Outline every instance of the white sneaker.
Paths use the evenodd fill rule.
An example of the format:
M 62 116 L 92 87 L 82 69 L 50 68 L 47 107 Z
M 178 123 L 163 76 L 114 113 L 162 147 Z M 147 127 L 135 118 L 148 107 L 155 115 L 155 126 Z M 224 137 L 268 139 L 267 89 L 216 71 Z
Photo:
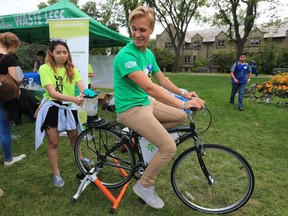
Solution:
M 60 175 L 56 176 L 53 176 L 53 181 L 54 185 L 58 187 L 62 187 L 64 184 L 65 183 L 63 179 Z
M 26 157 L 26 154 L 21 154 L 20 156 L 14 157 L 13 158 L 11 161 L 6 161 L 4 162 L 4 166 L 7 166 L 5 167 L 11 166 L 15 163 L 20 161 Z
M 137 181 L 133 188 L 134 193 L 138 196 L 150 206 L 157 209 L 160 209 L 164 207 L 164 203 L 162 199 L 156 194 L 155 189 L 154 187 L 145 188 L 141 186 L 139 181 Z
M 66 131 L 63 131 L 59 133 L 59 136 L 68 136 Z
M 85 165 L 92 165 L 94 163 L 91 159 L 90 161 L 89 159 L 84 157 L 84 158 L 81 159 L 82 164 Z

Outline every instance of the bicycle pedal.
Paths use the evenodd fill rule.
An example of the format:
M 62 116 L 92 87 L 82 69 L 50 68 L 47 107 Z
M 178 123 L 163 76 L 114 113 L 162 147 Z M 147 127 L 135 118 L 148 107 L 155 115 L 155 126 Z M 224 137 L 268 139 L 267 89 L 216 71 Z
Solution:
M 85 176 L 81 171 L 80 173 L 76 174 L 76 178 L 80 180 L 82 180 L 86 177 Z

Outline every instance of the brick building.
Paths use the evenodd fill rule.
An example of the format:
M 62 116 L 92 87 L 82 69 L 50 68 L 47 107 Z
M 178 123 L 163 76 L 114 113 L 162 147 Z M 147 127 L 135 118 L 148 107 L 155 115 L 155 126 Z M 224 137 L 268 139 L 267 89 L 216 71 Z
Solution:
M 212 54 L 218 49 L 224 49 L 228 48 L 235 49 L 237 45 L 233 44 L 227 35 L 228 28 L 215 28 L 217 29 L 212 29 L 193 31 L 187 31 L 186 33 L 185 42 L 181 54 L 179 67 L 180 71 L 192 71 L 193 64 L 196 60 L 203 61 L 211 59 Z M 288 45 L 288 25 L 282 27 L 278 28 L 272 27 L 274 28 L 265 29 L 261 26 L 257 26 L 250 33 L 244 46 L 244 51 L 248 53 L 248 54 L 261 52 L 266 42 L 266 45 L 270 37 L 274 43 L 274 48 L 276 51 L 285 44 Z M 157 48 L 170 50 L 172 53 L 174 50 L 170 39 L 168 34 L 165 29 L 162 33 L 156 36 L 156 43 Z

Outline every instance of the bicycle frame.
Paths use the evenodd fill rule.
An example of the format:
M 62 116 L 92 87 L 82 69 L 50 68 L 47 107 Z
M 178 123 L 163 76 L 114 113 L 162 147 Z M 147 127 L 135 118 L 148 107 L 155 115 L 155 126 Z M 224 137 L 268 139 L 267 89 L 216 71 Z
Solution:
M 211 119 L 210 111 L 207 109 L 209 122 L 208 127 L 206 127 L 206 119 L 204 118 L 205 125 L 203 130 L 202 120 L 197 128 L 199 132 L 196 129 L 194 121 L 198 121 L 194 117 L 196 112 L 192 111 L 188 113 L 189 121 L 189 125 L 175 128 L 167 129 L 167 132 L 171 134 L 175 140 L 177 147 L 189 139 L 194 139 L 189 141 L 190 147 L 183 152 L 176 158 L 171 171 L 171 180 L 173 188 L 179 198 L 192 209 L 210 213 L 221 212 L 227 213 L 238 209 L 248 201 L 253 191 L 254 185 L 254 180 L 253 173 L 250 166 L 243 156 L 233 150 L 223 146 L 215 144 L 204 144 L 199 137 L 210 127 Z M 119 204 L 127 188 L 131 178 L 140 179 L 149 161 L 153 154 L 146 157 L 144 150 L 146 144 L 151 145 L 144 140 L 144 146 L 141 140 L 141 136 L 132 130 L 119 130 L 113 122 L 96 127 L 99 132 L 99 136 L 93 136 L 93 127 L 88 126 L 87 130 L 80 134 L 80 138 L 76 143 L 77 148 L 76 161 L 84 176 L 78 189 L 71 201 L 74 203 L 86 187 L 92 182 L 98 187 L 113 204 L 110 212 L 114 212 Z M 184 173 L 190 174 L 193 176 L 202 176 L 200 182 L 195 178 L 199 183 L 198 188 L 205 190 L 207 183 L 211 186 L 216 180 L 210 176 L 210 172 L 216 173 L 215 178 L 219 176 L 219 169 L 215 169 L 214 160 L 213 152 L 222 152 L 218 157 L 219 161 L 222 161 L 222 155 L 228 155 L 228 158 L 236 158 L 236 163 L 232 163 L 231 169 L 228 165 L 228 170 L 233 170 L 234 164 L 237 170 L 240 164 L 244 169 L 244 175 L 247 179 L 247 183 L 241 180 L 242 186 L 239 185 L 241 189 L 240 196 L 234 200 L 227 206 L 217 208 L 205 206 L 207 200 L 203 199 L 204 205 L 200 204 L 202 196 L 201 191 L 196 202 L 190 193 L 197 191 L 190 188 L 190 184 L 187 186 L 183 186 L 183 181 L 176 179 Z M 95 145 L 91 150 L 97 155 L 96 164 L 91 163 L 91 166 L 88 166 L 83 169 L 83 164 L 79 165 L 82 154 L 81 146 L 82 141 L 88 141 L 89 132 L 91 137 L 90 142 Z M 111 173 L 116 173 L 115 182 L 112 176 L 107 178 L 98 175 L 105 166 L 112 170 Z M 115 197 L 108 189 L 122 187 L 119 194 Z M 232 173 L 231 183 L 238 185 L 237 177 L 242 177 L 242 172 L 236 174 L 236 180 Z M 105 137 L 108 133 L 113 138 L 105 144 Z M 218 198 L 219 187 L 218 183 L 218 188 L 213 195 Z M 119 150 L 127 150 L 127 155 L 123 155 Z M 238 186 L 237 185 L 234 192 L 238 195 Z M 216 181 L 223 183 L 223 178 Z M 230 187 L 226 187 L 226 191 L 230 191 Z M 173 136 L 173 133 L 177 133 L 178 137 Z M 96 143 L 100 143 L 98 150 Z M 225 185 L 226 179 L 224 174 L 224 183 Z M 187 172 L 189 165 L 191 170 Z M 193 160 L 194 166 L 190 165 Z M 208 157 L 204 157 L 206 152 Z M 195 156 L 190 158 L 190 154 Z M 196 192 L 196 197 L 200 192 Z M 212 201 L 212 205 L 217 204 Z M 207 203 L 211 202 L 208 198 Z M 101 131 L 103 129 L 103 137 Z M 101 141 L 104 141 L 102 146 Z M 179 165 L 183 162 L 184 165 Z M 244 192 L 244 197 L 241 196 Z M 206 167 L 205 162 L 209 168 Z M 100 149 L 103 148 L 104 152 Z
M 209 185 L 212 185 L 214 181 L 209 172 L 204 162 L 202 157 L 205 153 L 204 152 L 203 146 L 199 143 L 198 136 L 196 129 L 195 122 L 193 121 L 193 117 L 195 113 L 194 111 L 190 111 L 192 112 L 188 112 L 189 122 L 190 120 L 189 126 L 179 127 L 175 128 L 167 129 L 168 133 L 176 133 L 185 132 L 175 140 L 176 146 L 178 146 L 186 140 L 190 138 L 194 139 L 194 145 L 196 149 L 199 165 L 201 168 L 207 180 Z M 130 132 L 122 132 L 122 136 L 123 135 L 121 140 L 116 146 L 106 153 L 106 156 L 110 154 L 116 149 L 114 148 L 119 148 L 124 142 L 130 145 L 132 140 L 134 140 L 134 143 L 137 150 L 137 152 L 135 152 L 135 148 L 133 153 L 138 155 L 139 160 L 135 167 L 131 169 L 134 170 L 134 177 L 138 170 L 139 171 L 141 175 L 143 173 L 146 166 L 144 162 L 144 160 L 139 140 L 140 135 L 139 135 L 133 131 L 128 131 Z M 139 178 L 139 175 L 135 177 Z M 118 167 L 121 168 L 121 166 Z M 138 169 L 140 168 L 141 170 Z

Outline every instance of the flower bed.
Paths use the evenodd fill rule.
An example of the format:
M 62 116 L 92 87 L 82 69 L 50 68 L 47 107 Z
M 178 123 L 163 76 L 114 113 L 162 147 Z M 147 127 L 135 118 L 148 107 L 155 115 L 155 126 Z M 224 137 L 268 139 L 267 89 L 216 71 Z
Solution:
M 272 103 L 272 99 L 277 104 L 286 107 L 288 107 L 288 73 L 286 72 L 287 73 L 283 73 L 275 75 L 269 81 L 258 84 L 255 84 L 249 87 L 246 92 L 245 97 L 247 97 L 252 100 L 255 100 L 259 102 Z
M 283 74 L 278 74 L 273 76 L 269 81 L 257 85 L 257 88 L 259 92 L 267 93 L 271 95 L 275 95 L 281 97 L 287 98 L 288 96 L 288 73 L 281 73 Z

